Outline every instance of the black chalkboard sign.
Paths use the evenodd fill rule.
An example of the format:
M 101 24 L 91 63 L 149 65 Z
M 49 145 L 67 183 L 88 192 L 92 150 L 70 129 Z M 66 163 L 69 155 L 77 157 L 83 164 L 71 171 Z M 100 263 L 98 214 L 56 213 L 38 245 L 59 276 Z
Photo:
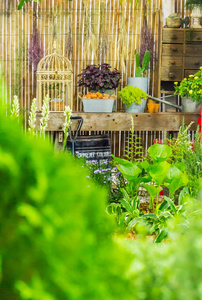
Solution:
M 78 116 L 76 117 L 71 117 L 71 120 L 79 120 L 79 123 L 76 131 L 74 135 L 72 134 L 71 127 L 69 129 L 69 137 L 66 144 L 66 148 L 67 150 L 71 149 L 72 154 L 79 158 L 83 158 L 88 161 L 94 161 L 98 162 L 103 161 L 108 162 L 111 158 L 111 152 L 110 139 L 108 135 L 101 135 L 81 136 L 80 134 L 81 126 L 82 128 L 83 118 Z
M 69 150 L 70 148 L 72 152 L 76 157 L 81 158 L 81 157 L 88 161 L 95 161 L 99 162 L 100 161 L 104 161 L 108 162 L 110 159 L 111 152 L 110 139 L 108 135 L 95 135 L 91 136 L 77 136 L 76 141 L 72 141 L 68 140 L 66 146 Z

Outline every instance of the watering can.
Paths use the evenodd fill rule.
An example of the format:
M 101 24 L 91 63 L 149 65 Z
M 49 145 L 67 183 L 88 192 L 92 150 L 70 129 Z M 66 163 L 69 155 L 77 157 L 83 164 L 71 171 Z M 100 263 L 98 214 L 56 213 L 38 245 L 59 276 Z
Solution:
M 149 100 L 150 99 L 163 103 L 176 108 L 182 110 L 182 106 L 176 105 L 164 100 L 163 99 L 154 97 L 149 95 L 148 98 L 149 96 Z M 170 96 L 165 96 L 164 98 L 172 97 L 174 95 L 168 95 Z

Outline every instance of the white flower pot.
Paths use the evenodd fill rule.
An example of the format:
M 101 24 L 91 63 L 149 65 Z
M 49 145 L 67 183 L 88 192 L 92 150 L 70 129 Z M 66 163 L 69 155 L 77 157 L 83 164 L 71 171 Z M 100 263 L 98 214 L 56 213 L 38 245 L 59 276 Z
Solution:
M 196 113 L 200 111 L 200 107 L 201 107 L 200 103 L 194 102 L 193 101 L 191 98 L 187 98 L 185 97 L 183 98 L 182 99 L 182 112 L 185 112 Z
M 145 108 L 147 100 L 148 99 L 142 99 L 142 103 L 140 104 L 136 104 L 134 101 L 128 109 L 126 106 L 125 104 L 125 111 L 128 113 L 144 113 Z
M 128 85 L 130 85 L 134 87 L 136 87 L 143 90 L 146 93 L 148 93 L 148 78 L 142 77 L 128 77 Z
M 194 28 L 202 28 L 201 24 L 200 26 L 200 21 L 199 19 L 202 15 L 202 11 L 199 6 L 195 5 L 197 6 L 193 8 L 192 11 L 191 16 L 193 19 L 193 23 L 191 27 Z
M 87 99 L 83 98 L 82 100 L 83 104 L 84 112 L 101 113 L 108 113 L 112 112 L 113 109 L 114 99 Z

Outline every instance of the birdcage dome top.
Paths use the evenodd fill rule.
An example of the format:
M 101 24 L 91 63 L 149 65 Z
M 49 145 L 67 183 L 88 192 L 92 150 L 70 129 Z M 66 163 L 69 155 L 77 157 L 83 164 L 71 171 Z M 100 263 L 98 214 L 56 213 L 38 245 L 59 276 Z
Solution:
M 37 73 L 57 72 L 59 73 L 68 72 L 73 72 L 71 63 L 68 58 L 65 57 L 61 55 L 56 52 L 53 53 L 48 55 L 42 58 L 39 63 L 37 69 Z

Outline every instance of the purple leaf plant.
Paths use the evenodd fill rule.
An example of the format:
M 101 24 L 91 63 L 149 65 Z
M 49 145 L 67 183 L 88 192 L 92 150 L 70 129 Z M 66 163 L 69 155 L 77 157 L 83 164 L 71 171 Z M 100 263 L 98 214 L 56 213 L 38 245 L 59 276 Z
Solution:
M 108 64 L 101 64 L 97 65 L 89 65 L 82 71 L 84 72 L 76 76 L 81 78 L 78 82 L 78 86 L 82 86 L 86 87 L 90 90 L 103 92 L 107 89 L 115 89 L 118 87 L 120 79 L 121 79 L 121 73 L 115 67 L 114 70 L 111 70 L 111 66 Z

